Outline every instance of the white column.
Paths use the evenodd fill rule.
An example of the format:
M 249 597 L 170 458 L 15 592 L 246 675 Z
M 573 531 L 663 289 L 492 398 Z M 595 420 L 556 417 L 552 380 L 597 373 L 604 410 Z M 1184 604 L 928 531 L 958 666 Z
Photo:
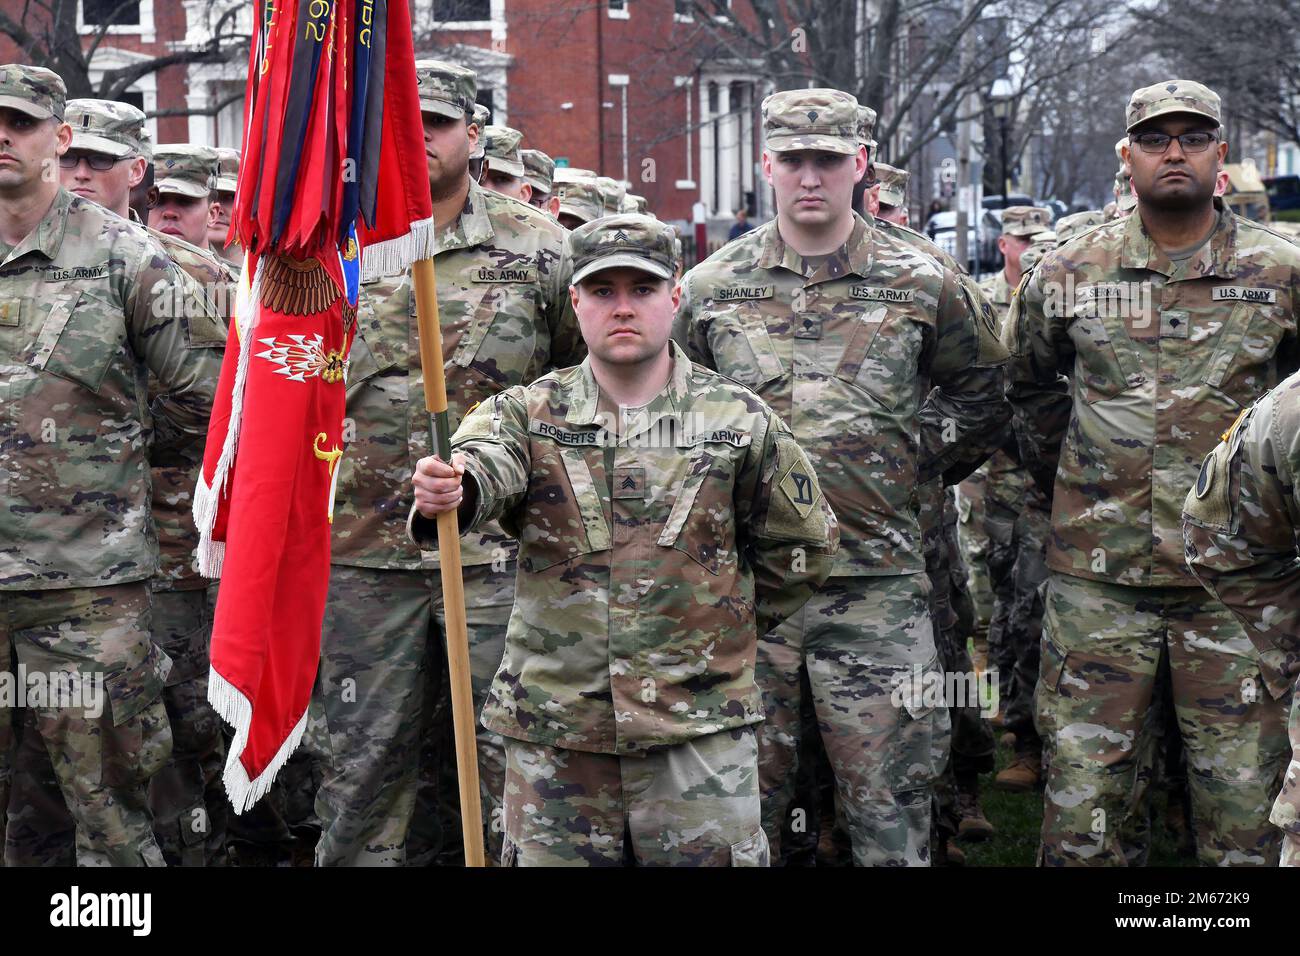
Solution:
M 709 91 L 712 81 L 707 80 L 699 84 L 700 108 L 700 146 L 699 179 L 701 200 L 709 210 L 710 215 L 713 211 L 713 159 L 715 148 L 712 120 L 712 115 L 709 109 Z
M 737 163 L 738 143 L 738 127 L 737 118 L 731 115 L 731 79 L 721 79 L 718 84 L 719 88 L 719 114 L 721 118 L 719 125 L 720 142 L 718 143 L 719 163 L 719 209 L 714 211 L 719 215 L 731 216 L 736 206 L 736 199 L 738 175 Z

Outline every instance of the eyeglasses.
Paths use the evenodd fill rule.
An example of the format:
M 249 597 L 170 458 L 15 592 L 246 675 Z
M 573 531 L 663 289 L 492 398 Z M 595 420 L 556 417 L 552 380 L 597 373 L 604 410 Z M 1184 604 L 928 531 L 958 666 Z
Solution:
M 1129 138 L 1142 152 L 1154 154 L 1165 153 L 1173 139 L 1177 139 L 1183 152 L 1196 153 L 1205 151 L 1218 138 L 1214 133 L 1202 131 L 1193 131 L 1174 136 L 1159 132 L 1145 132 Z
M 130 157 L 115 158 L 104 154 L 96 153 L 75 153 L 68 152 L 59 157 L 59 168 L 70 170 L 76 169 L 79 163 L 84 160 L 92 171 L 108 171 L 115 163 Z

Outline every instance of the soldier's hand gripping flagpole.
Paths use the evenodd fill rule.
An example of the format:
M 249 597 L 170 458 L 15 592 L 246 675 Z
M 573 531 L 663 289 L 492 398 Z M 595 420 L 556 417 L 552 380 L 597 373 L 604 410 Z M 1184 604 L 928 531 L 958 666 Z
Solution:
M 481 814 L 474 710 L 472 696 L 457 510 L 452 509 L 437 515 L 438 540 L 446 626 L 446 639 L 465 860 L 467 867 L 484 867 L 484 843 Z M 430 430 L 433 453 L 445 462 L 451 463 L 450 433 L 433 259 L 416 260 L 412 268 L 426 408 L 430 416 Z

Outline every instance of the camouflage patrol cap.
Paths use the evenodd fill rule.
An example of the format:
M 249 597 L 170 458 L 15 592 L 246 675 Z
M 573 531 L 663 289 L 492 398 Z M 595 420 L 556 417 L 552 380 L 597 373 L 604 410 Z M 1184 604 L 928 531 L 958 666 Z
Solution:
M 555 167 L 554 160 L 543 151 L 535 149 L 524 149 L 519 152 L 525 169 L 524 178 L 532 187 L 534 192 L 551 193 Z
M 1221 122 L 1220 97 L 1207 87 L 1195 81 L 1181 80 L 1168 80 L 1135 91 L 1130 97 L 1126 117 L 1126 131 L 1130 132 L 1139 125 L 1160 116 L 1178 113 L 1198 115 L 1215 122 L 1216 126 Z
M 575 178 L 585 178 L 593 180 L 597 179 L 597 174 L 592 170 L 576 167 L 569 166 L 563 167 L 566 171 L 566 176 Z
M 633 213 L 641 215 L 650 215 L 648 211 L 648 202 L 644 197 L 630 193 L 626 193 L 623 199 L 622 207 L 620 211 L 626 213 Z
M 1105 216 L 1102 210 L 1090 210 L 1061 217 L 1055 225 L 1058 246 L 1080 234 L 1105 222 Z
M 62 121 L 65 113 L 66 87 L 59 74 L 45 68 L 20 64 L 0 64 L 0 107 L 7 107 L 37 119 L 55 118 Z
M 897 207 L 904 205 L 906 198 L 906 190 L 909 177 L 909 172 L 881 163 L 875 163 L 876 177 L 880 184 L 878 195 L 881 204 Z
M 215 148 L 188 144 L 159 144 L 153 150 L 153 160 L 155 180 L 154 187 L 161 193 L 172 193 L 197 198 L 208 198 L 217 176 L 218 158 Z
M 604 215 L 603 199 L 594 175 L 583 175 L 581 170 L 577 176 L 570 168 L 560 167 L 555 170 L 553 182 L 552 195 L 560 199 L 559 213 L 571 215 L 585 223 L 600 218 Z
M 130 104 L 98 99 L 80 98 L 67 101 L 64 120 L 72 127 L 71 149 L 100 153 L 119 159 L 129 156 L 146 155 L 145 114 Z
M 491 112 L 487 107 L 481 104 L 475 103 L 472 112 L 472 121 L 479 131 L 477 142 L 470 154 L 470 159 L 481 159 L 485 156 L 484 137 L 483 132 L 490 122 Z
M 774 152 L 801 150 L 818 150 L 847 155 L 854 155 L 860 147 L 858 102 L 854 96 L 838 90 L 820 88 L 784 91 L 771 94 L 763 100 L 761 110 L 766 148 Z
M 233 193 L 236 191 L 240 160 L 240 152 L 232 148 L 217 148 L 218 164 L 217 176 L 213 189 L 219 192 Z
M 620 214 L 585 223 L 571 232 L 566 240 L 573 264 L 572 284 L 576 284 L 596 272 L 619 267 L 635 268 L 662 279 L 672 279 L 675 267 L 674 232 L 670 226 L 648 216 L 633 214 Z
M 523 178 L 525 174 L 525 167 L 520 154 L 521 132 L 510 127 L 497 125 L 488 125 L 481 131 L 480 140 L 484 147 L 487 166 L 492 171 Z
M 1002 214 L 1002 235 L 1026 237 L 1033 236 L 1051 230 L 1052 214 L 1050 210 L 1043 207 L 1037 207 L 1020 205 L 1007 207 Z
M 473 112 L 477 93 L 477 78 L 474 71 L 447 61 L 430 59 L 417 61 L 415 65 L 421 111 L 453 118 L 464 118 Z
M 874 139 L 874 131 L 877 119 L 877 111 L 867 106 L 859 105 L 857 109 L 858 129 L 858 140 L 860 144 L 872 148 L 876 145 Z
M 596 181 L 602 200 L 603 209 L 606 214 L 615 214 L 622 211 L 622 200 L 626 193 L 626 187 L 621 183 L 611 177 L 597 177 Z

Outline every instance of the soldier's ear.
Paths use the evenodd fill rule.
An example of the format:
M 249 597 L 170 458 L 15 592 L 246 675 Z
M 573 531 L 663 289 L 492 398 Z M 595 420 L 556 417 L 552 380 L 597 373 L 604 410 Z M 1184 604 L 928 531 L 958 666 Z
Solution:
M 56 131 L 56 154 L 62 156 L 71 147 L 72 128 L 67 122 L 59 122 Z
M 128 182 L 129 188 L 134 189 L 144 180 L 147 164 L 143 157 L 138 156 L 130 159 L 130 166 L 128 172 Z
M 221 206 L 219 202 L 215 201 L 211 201 L 208 206 L 207 225 L 208 229 L 216 225 L 221 211 Z
M 521 202 L 530 203 L 532 196 L 532 185 L 524 181 L 521 186 Z
M 552 217 L 558 218 L 560 207 L 560 198 L 557 196 L 552 196 L 547 200 L 546 207 Z
M 674 313 L 678 310 L 681 298 L 681 286 L 679 282 L 673 282 L 671 289 L 671 300 Z
M 768 184 L 772 185 L 772 157 L 770 152 L 765 148 L 762 153 L 762 168 L 764 177 Z

